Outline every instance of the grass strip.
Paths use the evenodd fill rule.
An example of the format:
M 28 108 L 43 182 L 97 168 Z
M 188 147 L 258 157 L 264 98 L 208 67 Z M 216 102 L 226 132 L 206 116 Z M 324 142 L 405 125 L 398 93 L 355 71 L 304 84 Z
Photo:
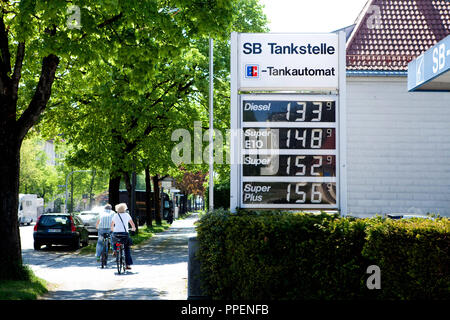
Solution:
M 0 300 L 36 300 L 40 296 L 48 292 L 47 285 L 46 281 L 35 276 L 31 269 L 28 267 L 24 267 L 26 275 L 24 280 L 19 280 L 15 281 L 11 280 L 6 280 L 0 281 Z

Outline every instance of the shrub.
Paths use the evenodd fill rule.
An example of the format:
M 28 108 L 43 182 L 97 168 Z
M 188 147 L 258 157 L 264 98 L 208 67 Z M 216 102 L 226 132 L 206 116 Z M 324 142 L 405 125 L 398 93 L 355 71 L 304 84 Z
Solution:
M 448 249 L 450 244 L 448 220 L 430 221 L 394 221 L 382 219 L 365 219 L 345 218 L 325 214 L 317 215 L 302 213 L 285 213 L 278 211 L 249 212 L 243 211 L 233 215 L 223 209 L 202 217 L 198 223 L 199 256 L 206 294 L 215 299 L 277 300 L 288 299 L 404 299 L 417 298 L 444 299 L 449 297 Z M 367 267 L 374 264 L 381 268 L 382 290 L 369 290 L 366 285 Z
M 450 223 L 447 218 L 433 220 L 423 219 L 399 220 L 401 221 L 379 219 L 369 224 L 366 231 L 367 239 L 363 254 L 375 261 L 381 270 L 381 283 L 380 298 L 387 299 L 450 299 L 450 274 L 449 270 L 450 260 L 449 252 L 450 244 Z

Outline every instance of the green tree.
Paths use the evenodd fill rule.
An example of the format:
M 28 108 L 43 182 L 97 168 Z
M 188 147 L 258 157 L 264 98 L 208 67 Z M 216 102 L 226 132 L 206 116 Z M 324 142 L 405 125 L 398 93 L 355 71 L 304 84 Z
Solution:
M 130 172 L 134 170 L 141 171 L 147 168 L 152 175 L 163 175 L 175 168 L 170 158 L 171 150 L 174 144 L 168 139 L 175 128 L 192 126 L 194 120 L 207 119 L 202 103 L 206 101 L 208 69 L 208 40 L 204 37 L 193 37 L 186 39 L 183 34 L 177 34 L 173 37 L 165 39 L 163 47 L 159 46 L 151 39 L 140 39 L 140 31 L 125 29 L 118 26 L 113 35 L 120 39 L 122 43 L 132 47 L 133 54 L 129 55 L 118 54 L 118 57 L 101 62 L 101 73 L 98 67 L 86 71 L 85 80 L 91 86 L 73 84 L 67 85 L 66 94 L 58 94 L 61 100 L 54 103 L 59 105 L 55 111 L 50 107 L 51 121 L 55 122 L 68 140 L 74 147 L 68 158 L 70 164 L 87 167 L 93 164 L 110 169 L 110 202 L 118 201 L 118 188 L 121 177 L 129 185 Z M 229 90 L 229 86 L 221 84 L 228 81 L 229 71 L 229 52 L 228 39 L 230 30 L 264 31 L 265 18 L 256 1 L 236 1 L 236 5 L 232 6 L 232 15 L 229 25 L 217 33 L 219 51 L 217 55 L 217 79 L 219 91 L 222 96 L 230 96 L 222 90 Z M 219 118 L 229 118 L 229 99 L 219 111 Z M 156 48 L 156 52 L 149 52 L 149 47 Z M 151 59 L 158 53 L 158 58 Z M 220 103 L 226 99 L 221 97 Z
M 58 176 L 57 171 L 54 165 L 48 163 L 48 158 L 43 148 L 44 141 L 38 135 L 32 135 L 31 137 L 24 139 L 21 150 L 20 160 L 19 191 L 22 193 L 28 193 L 37 194 L 45 200 L 48 201 L 57 191 Z
M 51 98 L 55 82 L 66 88 L 65 80 L 78 86 L 86 85 L 85 74 L 91 68 L 98 68 L 99 77 L 103 75 L 101 66 L 107 64 L 113 64 L 125 57 L 131 58 L 135 53 L 135 45 L 146 42 L 147 51 L 138 51 L 148 58 L 139 60 L 140 66 L 145 69 L 151 67 L 160 58 L 183 47 L 191 39 L 202 35 L 215 34 L 227 28 L 231 21 L 233 1 L 229 0 L 169 0 L 165 1 L 147 0 L 130 0 L 126 1 L 110 0 L 99 1 L 95 0 L 73 1 L 69 5 L 79 6 L 68 10 L 68 2 L 64 0 L 41 1 L 37 0 L 0 1 L 0 147 L 4 155 L 0 160 L 0 211 L 2 215 L 2 224 L 0 224 L 0 251 L 5 259 L 0 266 L 0 279 L 17 279 L 23 275 L 21 253 L 17 220 L 19 180 L 20 148 L 23 140 L 29 130 L 39 121 Z M 62 95 L 51 104 L 53 110 L 60 104 L 69 102 Z M 71 23 L 71 19 L 77 15 L 77 7 L 80 15 L 78 23 Z M 171 41 L 170 47 L 166 42 L 175 38 L 177 42 Z M 132 77 L 139 77 L 144 74 L 135 73 Z M 144 78 L 142 84 L 150 79 Z

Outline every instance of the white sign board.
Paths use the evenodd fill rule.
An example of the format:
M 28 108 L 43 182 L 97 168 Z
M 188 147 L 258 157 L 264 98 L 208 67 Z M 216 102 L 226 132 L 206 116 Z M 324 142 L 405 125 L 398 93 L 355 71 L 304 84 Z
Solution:
M 258 89 L 267 90 L 313 90 L 317 89 L 324 90 L 336 90 L 339 86 L 339 34 L 286 34 L 262 33 L 260 34 L 238 34 L 238 90 L 247 91 Z
M 165 181 L 163 180 L 161 184 L 164 189 L 170 189 L 172 186 L 172 181 Z

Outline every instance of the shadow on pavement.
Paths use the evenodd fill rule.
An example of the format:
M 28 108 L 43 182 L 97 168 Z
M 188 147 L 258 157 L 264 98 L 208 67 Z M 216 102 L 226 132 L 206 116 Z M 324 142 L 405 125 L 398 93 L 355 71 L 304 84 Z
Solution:
M 39 300 L 46 300 L 49 298 L 52 300 L 106 300 L 110 299 L 113 300 L 157 300 L 162 299 L 161 296 L 163 296 L 167 293 L 163 291 L 158 291 L 152 288 L 120 288 L 122 289 L 108 290 L 94 290 L 90 289 L 76 290 L 69 291 L 59 290 L 52 292 L 51 296 L 47 295 L 42 296 Z
M 189 257 L 188 248 L 188 239 L 196 233 L 191 221 L 174 222 L 171 228 L 154 236 L 147 242 L 132 248 L 131 254 L 133 261 L 132 269 L 123 274 L 118 274 L 115 263 L 115 258 L 111 256 L 106 269 L 101 269 L 94 255 L 80 255 L 68 248 L 56 247 L 38 251 L 30 250 L 23 251 L 26 263 L 30 263 L 38 267 L 38 271 L 48 273 L 49 281 L 56 284 L 55 288 L 41 298 L 43 300 L 164 300 L 175 297 L 184 299 L 187 279 L 187 265 Z

